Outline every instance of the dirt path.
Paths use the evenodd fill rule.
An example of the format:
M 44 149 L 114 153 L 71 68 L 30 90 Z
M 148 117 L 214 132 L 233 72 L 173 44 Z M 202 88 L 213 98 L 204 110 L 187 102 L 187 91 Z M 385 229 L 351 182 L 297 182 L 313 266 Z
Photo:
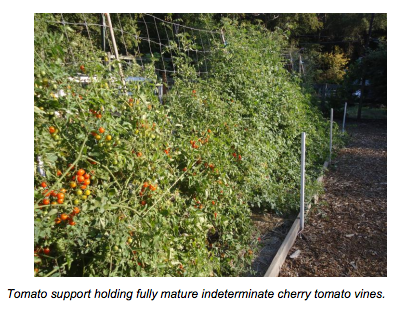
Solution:
M 279 276 L 387 276 L 387 121 L 369 121 L 369 122 L 353 123 L 346 128 L 352 138 L 347 146 L 340 151 L 337 158 L 333 162 L 333 166 L 327 174 L 324 181 L 325 193 L 320 197 L 318 205 L 311 210 L 302 237 L 298 237 L 295 244 L 290 251 Z M 302 251 L 299 256 L 293 259 L 289 256 L 298 250 Z

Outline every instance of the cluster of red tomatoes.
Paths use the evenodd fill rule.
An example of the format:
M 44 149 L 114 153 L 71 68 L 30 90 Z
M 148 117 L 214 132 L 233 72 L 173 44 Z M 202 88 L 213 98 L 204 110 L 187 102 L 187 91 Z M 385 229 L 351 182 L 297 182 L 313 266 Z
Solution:
M 203 208 L 203 206 L 200 201 L 195 198 L 194 199 L 196 203 L 197 204 L 193 207 L 201 209 Z
M 85 200 L 91 195 L 91 191 L 87 188 L 91 183 L 91 175 L 83 169 L 79 169 L 72 177 L 69 185 L 71 189 L 75 189 L 75 193 L 76 197 L 73 201 L 74 205 L 79 205 L 80 200 L 78 199 Z M 70 214 L 62 213 L 55 221 L 56 224 L 59 224 L 64 221 L 73 226 L 75 225 L 74 218 L 81 210 L 76 206 L 75 206 Z M 79 189 L 76 188 L 79 186 Z
M 200 146 L 196 144 L 198 142 L 202 145 L 201 146 L 205 144 L 209 142 L 210 135 L 205 133 L 206 132 L 201 132 L 204 137 L 206 134 L 206 138 L 198 138 L 198 141 L 190 140 L 191 147 L 194 149 L 198 149 Z M 211 133 L 213 132 L 209 129 L 208 128 L 207 133 Z
M 50 126 L 48 130 L 51 135 L 52 139 L 56 141 L 56 142 L 60 142 L 60 136 L 58 134 L 58 129 L 52 126 Z
M 242 156 L 239 154 L 238 156 L 237 153 L 233 153 L 233 157 L 237 160 L 238 158 L 239 161 L 242 160 Z
M 34 256 L 38 256 L 38 254 L 42 254 L 49 255 L 51 251 L 49 247 L 44 247 L 46 248 L 38 248 L 34 249 Z
M 59 224 L 63 221 L 67 222 L 69 225 L 73 226 L 77 223 L 74 220 L 74 216 L 80 213 L 80 209 L 77 206 L 73 208 L 72 212 L 68 215 L 65 213 L 63 213 L 55 219 L 55 223 L 58 224 Z
M 50 205 L 48 204 L 54 205 L 59 204 L 63 204 L 65 196 L 66 191 L 67 190 L 62 188 L 59 192 L 53 191 L 55 190 L 49 191 L 47 188 L 47 183 L 44 181 L 40 184 L 42 188 L 44 188 L 43 194 L 45 197 L 40 203 L 40 205 Z
M 211 163 L 210 164 L 206 162 L 205 161 L 205 165 L 204 163 L 205 168 L 209 168 L 213 171 L 215 167 L 215 165 Z
M 73 201 L 73 204 L 76 205 L 73 209 L 71 213 L 68 215 L 65 213 L 60 214 L 55 220 L 55 224 L 59 224 L 64 221 L 73 226 L 75 225 L 74 217 L 80 212 L 80 208 L 76 206 L 79 205 L 80 201 L 79 199 L 85 200 L 91 195 L 91 191 L 88 188 L 91 182 L 91 174 L 86 173 L 84 169 L 80 169 L 72 176 L 70 184 L 70 189 L 76 189 L 75 193 L 76 197 Z M 40 186 L 44 188 L 43 194 L 45 197 L 39 205 L 52 205 L 63 204 L 66 196 L 67 190 L 63 188 L 57 192 L 53 190 L 49 192 L 46 188 L 47 186 L 46 182 L 42 182 Z M 57 175 L 60 176 L 62 173 L 58 169 Z
M 136 155 L 136 156 L 140 158 L 141 156 L 142 158 L 142 154 L 143 155 L 141 151 L 138 151 L 132 150 L 132 153 Z
M 91 133 L 95 138 L 97 140 L 101 140 L 102 136 L 100 134 L 102 134 L 106 131 L 105 130 L 103 127 L 101 127 L 98 129 L 99 135 L 96 131 L 92 131 Z M 112 136 L 111 135 L 107 135 L 105 138 L 106 141 L 110 141 L 112 140 Z
M 95 111 L 91 109 L 88 110 L 98 119 L 101 119 L 102 117 L 102 115 L 100 111 Z
M 190 143 L 192 148 L 196 149 L 200 148 L 199 147 L 196 143 L 195 141 L 191 140 Z
M 149 182 L 145 182 L 142 186 L 142 187 L 140 191 L 139 196 L 143 197 L 145 194 L 145 190 L 148 189 L 152 191 L 156 191 L 157 189 L 157 185 L 153 185 L 148 183 Z M 144 206 L 148 203 L 147 202 L 144 198 L 141 202 L 141 205 Z M 149 198 L 151 197 L 151 193 L 145 196 L 147 197 Z
M 81 190 L 87 190 L 86 191 L 88 197 L 91 193 L 87 188 L 87 186 L 91 184 L 91 179 L 90 181 L 91 176 L 88 172 L 87 174 L 84 169 L 79 169 L 76 173 L 76 175 L 73 175 L 71 179 L 70 186 L 72 189 L 77 187 L 78 185 L 80 189 L 76 191 L 76 196 L 77 195 L 83 195 L 81 194 L 77 194 L 78 193 L 83 192 Z

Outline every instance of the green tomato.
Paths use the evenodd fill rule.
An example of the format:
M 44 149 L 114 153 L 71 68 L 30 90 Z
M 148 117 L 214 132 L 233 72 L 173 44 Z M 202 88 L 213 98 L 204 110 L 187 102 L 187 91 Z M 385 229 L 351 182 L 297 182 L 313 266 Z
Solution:
M 81 202 L 77 199 L 75 199 L 73 202 L 74 205 L 77 205 Z
M 77 190 L 76 191 L 76 195 L 80 196 L 81 195 L 83 194 L 83 191 L 79 189 Z

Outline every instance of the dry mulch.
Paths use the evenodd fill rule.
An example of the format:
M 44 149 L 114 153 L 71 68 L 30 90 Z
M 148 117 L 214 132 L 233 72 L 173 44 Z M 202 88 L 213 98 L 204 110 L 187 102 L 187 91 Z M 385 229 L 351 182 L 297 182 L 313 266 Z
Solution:
M 287 258 L 280 272 L 280 276 L 306 277 L 330 276 L 345 277 L 354 276 L 358 277 L 369 276 L 387 276 L 387 121 L 377 121 L 355 122 L 351 121 L 347 127 L 347 131 L 351 137 L 346 148 L 341 149 L 324 179 L 324 193 L 319 199 L 318 204 L 311 209 L 302 236 L 298 237 Z M 289 257 L 299 249 L 301 254 L 293 258 Z
M 274 214 L 257 212 L 252 215 L 253 223 L 257 231 L 257 235 L 254 237 L 259 237 L 259 243 L 257 255 L 255 257 L 249 271 L 245 276 L 254 277 L 263 277 L 271 263 L 294 221 L 295 215 L 288 218 L 279 217 Z

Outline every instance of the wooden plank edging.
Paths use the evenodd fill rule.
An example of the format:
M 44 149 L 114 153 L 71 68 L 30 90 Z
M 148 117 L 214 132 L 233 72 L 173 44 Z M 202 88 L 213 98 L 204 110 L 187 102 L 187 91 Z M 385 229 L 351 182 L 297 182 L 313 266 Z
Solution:
M 274 258 L 264 276 L 265 277 L 278 277 L 282 266 L 286 258 L 289 251 L 295 242 L 296 238 L 299 233 L 300 229 L 300 213 L 295 220 L 287 235 Z M 319 184 L 323 182 L 323 174 L 316 179 Z M 328 162 L 326 161 L 323 166 L 323 172 L 328 166 Z M 317 201 L 318 197 L 318 193 L 311 199 Z M 311 203 L 307 207 L 307 211 L 309 211 L 311 207 Z

